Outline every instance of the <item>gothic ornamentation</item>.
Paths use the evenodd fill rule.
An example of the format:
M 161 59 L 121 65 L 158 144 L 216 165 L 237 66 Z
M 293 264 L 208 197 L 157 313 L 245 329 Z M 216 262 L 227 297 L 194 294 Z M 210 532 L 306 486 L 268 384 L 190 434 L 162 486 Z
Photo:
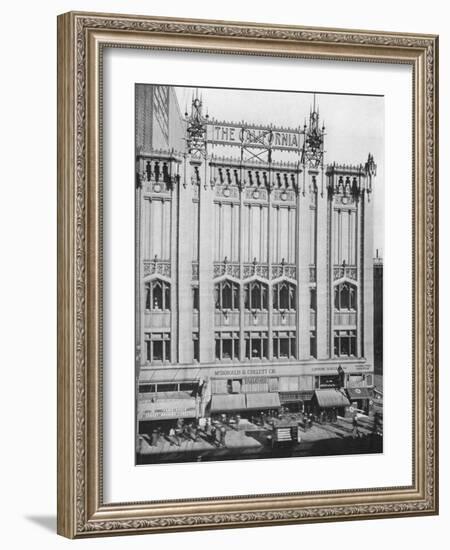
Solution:
M 234 186 L 222 186 L 218 185 L 220 186 L 216 186 L 216 194 L 218 197 L 222 197 L 226 199 L 232 199 L 239 200 L 239 191 L 238 187 Z
M 165 276 L 169 278 L 171 277 L 171 265 L 170 261 L 164 261 L 158 260 L 156 257 L 152 260 L 144 260 L 144 277 L 146 277 L 155 274 L 159 274 Z
M 268 195 L 267 190 L 265 189 L 261 189 L 250 187 L 245 190 L 245 199 L 250 200 L 254 200 L 267 201 Z
M 295 192 L 290 190 L 286 191 L 287 190 L 275 190 L 273 193 L 273 197 L 274 201 L 285 202 L 294 202 L 296 197 Z
M 287 264 L 283 262 L 279 264 L 272 265 L 272 278 L 277 279 L 275 278 L 287 277 L 292 279 L 296 279 L 296 269 L 295 265 Z
M 352 266 L 346 265 L 345 262 L 339 266 L 334 266 L 333 271 L 333 276 L 334 280 L 342 278 L 346 278 L 354 280 L 357 280 L 357 266 Z
M 202 110 L 203 108 L 202 97 L 199 98 L 197 93 L 195 98 L 192 96 L 191 112 L 189 116 L 186 111 L 185 115 L 187 126 L 187 143 L 188 151 L 192 156 L 205 158 L 206 154 L 206 142 L 207 126 L 209 115 L 203 116 Z
M 305 120 L 304 129 L 304 139 L 301 154 L 301 161 L 304 166 L 308 168 L 317 169 L 323 167 L 324 153 L 324 147 L 325 127 L 324 123 L 320 128 L 319 117 L 319 110 L 315 102 L 315 93 L 314 95 L 314 104 L 310 113 L 308 126 Z
M 262 278 L 268 279 L 268 268 L 267 264 L 262 264 L 255 262 L 250 263 L 245 263 L 243 269 L 243 278 L 249 278 L 254 276 L 258 276 Z
M 240 268 L 239 263 L 235 262 L 229 262 L 226 261 L 222 262 L 214 262 L 214 278 L 219 277 L 225 275 L 229 275 L 235 278 L 240 279 Z

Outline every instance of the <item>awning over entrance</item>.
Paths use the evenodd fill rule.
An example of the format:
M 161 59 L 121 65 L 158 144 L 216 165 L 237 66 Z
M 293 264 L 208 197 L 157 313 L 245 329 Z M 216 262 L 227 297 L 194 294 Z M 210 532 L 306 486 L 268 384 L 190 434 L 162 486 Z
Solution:
M 185 392 L 170 392 L 170 394 L 148 394 L 142 399 L 138 400 L 138 410 L 137 412 L 139 421 L 144 421 L 164 419 L 195 418 L 197 414 L 196 399 Z M 151 395 L 153 397 L 146 397 Z
M 371 399 L 372 397 L 371 390 L 368 388 L 363 387 L 359 388 L 346 388 L 346 390 L 350 400 L 352 400 Z
M 289 403 L 294 403 L 299 402 L 310 401 L 314 395 L 314 391 L 293 391 L 289 392 L 279 392 L 280 401 L 282 404 Z
M 268 393 L 246 393 L 247 405 L 247 409 L 266 409 L 279 408 L 281 405 L 278 393 L 272 392 Z
M 246 409 L 245 400 L 245 394 L 226 394 L 220 395 L 213 395 L 211 403 L 211 412 L 218 412 L 231 411 L 236 410 L 237 411 Z
M 320 407 L 325 408 L 339 408 L 348 406 L 350 403 L 346 396 L 340 391 L 336 389 L 321 389 L 319 390 L 315 390 L 316 399 Z

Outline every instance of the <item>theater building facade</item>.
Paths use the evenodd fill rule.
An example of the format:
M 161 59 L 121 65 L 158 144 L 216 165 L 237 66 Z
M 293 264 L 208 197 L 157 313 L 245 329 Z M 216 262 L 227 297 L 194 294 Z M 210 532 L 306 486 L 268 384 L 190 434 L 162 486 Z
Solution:
M 181 114 L 174 89 L 166 86 L 137 85 L 136 90 L 136 350 L 137 418 L 141 431 L 149 423 L 227 414 L 249 415 L 283 406 L 296 410 L 344 407 L 355 401 L 365 409 L 373 387 L 373 190 L 376 168 L 371 154 L 360 164 L 342 166 L 325 160 L 326 129 L 320 123 L 318 110 L 313 104 L 306 124 L 298 128 L 277 128 L 274 121 L 267 121 L 267 126 L 219 121 L 205 116 L 201 98 L 194 95 L 188 114 Z

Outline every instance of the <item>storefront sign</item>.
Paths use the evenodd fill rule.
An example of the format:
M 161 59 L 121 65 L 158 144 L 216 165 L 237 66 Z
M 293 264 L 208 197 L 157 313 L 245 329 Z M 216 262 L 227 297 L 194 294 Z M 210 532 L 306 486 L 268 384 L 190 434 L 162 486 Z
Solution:
M 157 418 L 191 418 L 196 416 L 196 409 L 188 407 L 189 408 L 158 408 L 145 410 L 141 412 L 139 419 L 142 421 L 147 420 L 151 420 Z
M 219 369 L 214 371 L 214 376 L 233 376 L 231 377 L 240 376 L 248 376 L 267 375 L 271 375 L 276 373 L 276 369 L 271 368 L 257 369 L 245 368 L 240 369 Z

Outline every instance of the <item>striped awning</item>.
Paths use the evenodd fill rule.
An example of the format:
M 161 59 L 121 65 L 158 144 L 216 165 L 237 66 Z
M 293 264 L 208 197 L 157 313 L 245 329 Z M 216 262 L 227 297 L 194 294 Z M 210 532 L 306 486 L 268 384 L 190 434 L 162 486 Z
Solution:
M 340 391 L 336 389 L 329 388 L 323 389 L 315 390 L 315 395 L 319 406 L 323 408 L 338 408 L 345 407 L 350 405 L 348 398 Z
M 245 394 L 219 394 L 212 396 L 211 405 L 211 412 L 239 411 L 246 409 L 245 400 Z
M 280 401 L 282 404 L 287 403 L 292 403 L 310 401 L 314 395 L 314 391 L 290 391 L 292 392 L 286 391 L 288 392 L 279 392 Z
M 247 405 L 247 409 L 264 409 L 279 408 L 281 405 L 278 393 L 274 392 L 269 392 L 265 393 L 247 393 L 246 396 Z

